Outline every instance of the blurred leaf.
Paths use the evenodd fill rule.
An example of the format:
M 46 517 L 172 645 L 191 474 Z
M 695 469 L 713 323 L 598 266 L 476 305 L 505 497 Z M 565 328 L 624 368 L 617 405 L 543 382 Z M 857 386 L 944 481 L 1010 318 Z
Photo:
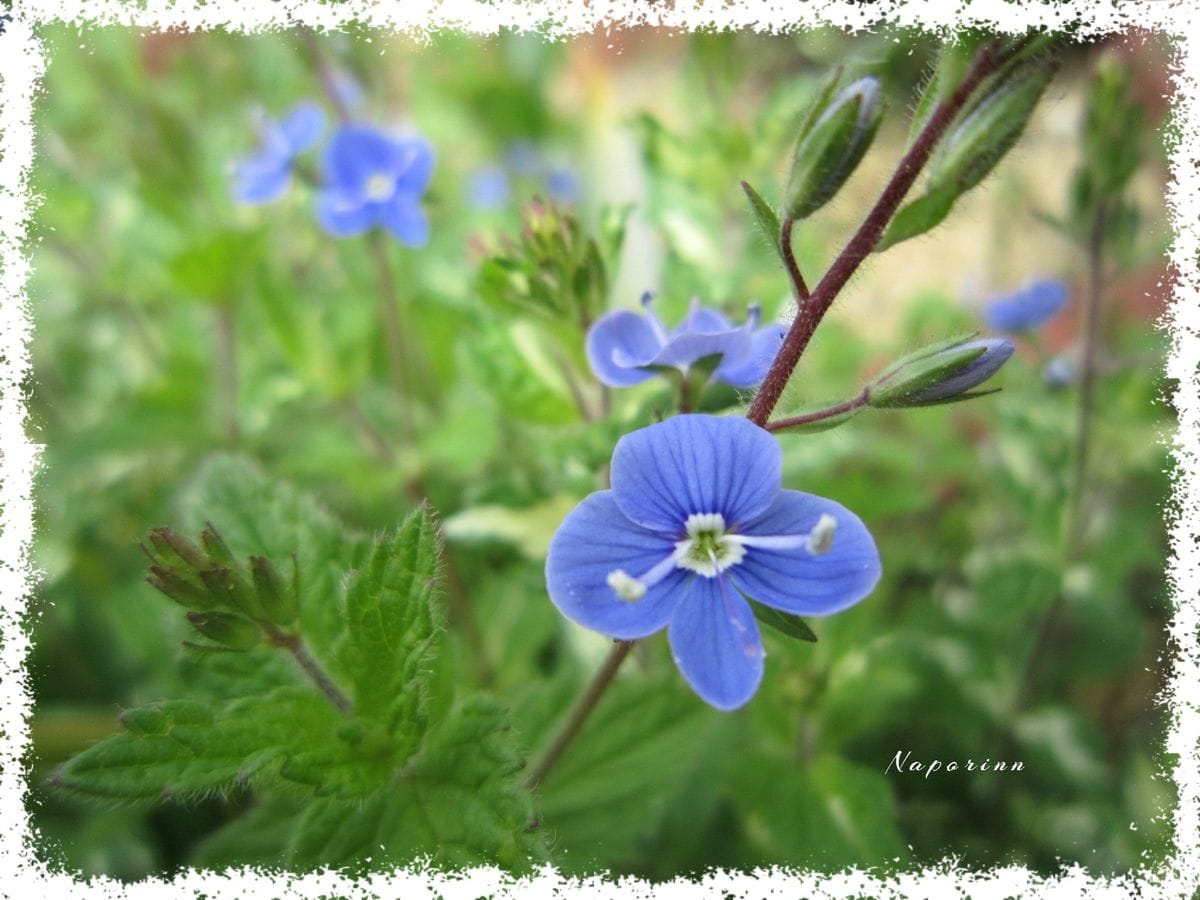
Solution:
M 750 599 L 753 612 L 758 621 L 764 623 L 785 636 L 808 642 L 816 643 L 818 639 L 816 635 L 802 618 L 797 615 L 784 612 Z
M 545 558 L 551 538 L 566 515 L 579 502 L 576 498 L 564 495 L 556 495 L 534 506 L 518 509 L 494 505 L 471 507 L 453 515 L 444 522 L 443 532 L 450 541 L 500 540 L 514 544 L 528 559 L 539 560 Z

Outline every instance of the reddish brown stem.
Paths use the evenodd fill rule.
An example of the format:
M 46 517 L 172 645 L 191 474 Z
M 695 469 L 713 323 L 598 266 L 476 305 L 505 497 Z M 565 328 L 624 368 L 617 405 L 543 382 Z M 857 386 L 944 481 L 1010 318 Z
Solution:
M 763 427 L 779 400 L 798 362 L 821 320 L 840 291 L 881 239 L 886 227 L 928 160 L 938 140 L 978 86 L 999 65 L 998 42 L 993 41 L 982 49 L 952 95 L 938 105 L 928 122 L 903 158 L 878 200 L 856 232 L 802 306 L 746 417 Z
M 789 277 L 792 283 L 798 303 L 802 304 L 809 299 L 810 293 L 798 265 L 792 246 L 792 233 L 795 223 L 795 219 L 791 217 L 786 217 L 781 224 L 779 240 L 782 253 Z
M 769 422 L 764 426 L 766 430 L 771 432 L 783 430 L 788 428 L 817 422 L 858 409 L 868 404 L 869 391 L 865 387 L 862 392 L 854 398 L 827 408 L 796 416 Z

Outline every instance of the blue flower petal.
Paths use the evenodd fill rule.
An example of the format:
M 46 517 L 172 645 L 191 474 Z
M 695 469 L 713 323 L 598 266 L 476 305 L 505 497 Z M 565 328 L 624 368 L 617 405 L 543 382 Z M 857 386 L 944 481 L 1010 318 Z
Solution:
M 382 220 L 384 225 L 400 242 L 410 246 L 423 246 L 429 239 L 429 224 L 419 202 L 411 197 L 398 192 L 390 201 L 382 206 Z
M 345 237 L 358 235 L 367 231 L 379 222 L 379 206 L 361 202 L 356 196 L 332 190 L 318 192 L 316 199 L 316 217 L 323 230 L 335 237 Z
M 754 332 L 751 338 L 748 352 L 741 356 L 726 355 L 717 369 L 713 372 L 713 378 L 739 388 L 749 388 L 758 386 L 766 376 L 781 346 L 788 327 L 781 325 L 770 325 Z
M 628 310 L 621 310 L 604 315 L 591 326 L 586 337 L 586 351 L 589 363 L 598 380 L 610 387 L 622 387 L 636 384 L 653 377 L 655 373 L 637 367 L 650 362 L 662 347 L 650 318 Z M 618 363 L 614 357 L 618 354 L 625 364 Z
M 1033 283 L 1013 294 L 993 301 L 985 308 L 984 317 L 988 325 L 995 330 L 1013 332 L 1033 328 L 1050 319 L 1062 309 L 1068 298 L 1068 289 L 1064 281 L 1045 279 Z
M 430 182 L 434 166 L 434 154 L 432 146 L 427 142 L 418 138 L 396 142 L 397 166 L 397 190 L 417 197 L 425 192 Z
M 881 575 L 881 563 L 873 538 L 858 516 L 836 502 L 818 496 L 786 489 L 761 517 L 745 525 L 741 532 L 747 535 L 783 536 L 808 534 L 824 513 L 833 516 L 837 524 L 829 551 L 815 557 L 804 547 L 789 549 L 767 549 L 749 546 L 742 561 L 727 571 L 742 593 L 760 602 L 787 612 L 803 615 L 824 615 L 838 612 L 860 601 L 874 589 Z
M 653 634 L 666 626 L 682 594 L 680 589 L 690 574 L 677 569 L 648 590 L 640 600 L 631 602 L 620 599 L 606 581 L 609 574 L 618 568 L 633 577 L 640 576 L 668 557 L 675 549 L 670 537 L 638 527 L 628 520 L 614 502 L 611 490 L 588 495 L 566 518 L 550 543 L 545 571 L 549 596 L 564 615 L 582 625 L 614 638 L 637 639 Z
M 509 197 L 510 187 L 508 176 L 500 166 L 488 165 L 475 170 L 468 178 L 467 197 L 472 206 L 481 209 L 496 209 L 502 207 Z
M 676 663 L 684 677 L 703 700 L 716 708 L 728 711 L 742 706 L 753 696 L 762 679 L 764 655 L 759 631 L 752 611 L 747 602 L 723 579 L 695 576 L 686 585 L 686 590 L 670 621 L 668 632 L 669 643 Z
M 715 310 L 700 306 L 697 301 L 693 300 L 693 306 L 683 321 L 673 330 L 672 334 L 681 334 L 689 332 L 696 332 L 709 334 L 729 330 L 733 327 L 723 314 Z
M 327 180 L 332 188 L 350 193 L 363 193 L 371 177 L 383 174 L 397 175 L 400 161 L 395 141 L 385 134 L 373 128 L 359 125 L 345 125 L 335 132 L 327 148 L 324 159 L 324 168 Z
M 262 153 L 237 162 L 234 167 L 232 193 L 235 200 L 245 203 L 260 204 L 270 202 L 282 196 L 290 183 L 291 169 L 286 159 L 281 159 L 273 153 Z
M 611 478 L 613 496 L 621 511 L 636 524 L 682 538 L 689 514 L 720 513 L 731 528 L 761 517 L 781 489 L 782 454 L 778 443 L 770 434 L 742 417 L 723 418 L 694 414 L 677 416 L 623 436 L 617 445 L 612 457 Z
M 292 155 L 298 154 L 312 147 L 320 138 L 325 126 L 325 114 L 316 103 L 306 102 L 296 106 L 278 125 L 287 142 Z
M 717 355 L 739 358 L 746 356 L 750 352 L 751 341 L 750 334 L 744 329 L 739 328 L 710 333 L 693 332 L 681 333 L 671 338 L 666 345 L 650 362 L 655 365 L 687 367 L 706 357 Z

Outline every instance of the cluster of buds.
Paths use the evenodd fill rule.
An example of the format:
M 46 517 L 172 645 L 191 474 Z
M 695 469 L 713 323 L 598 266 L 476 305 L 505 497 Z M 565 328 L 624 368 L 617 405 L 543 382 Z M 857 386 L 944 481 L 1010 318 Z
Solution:
M 517 242 L 507 241 L 499 253 L 486 260 L 481 267 L 478 288 L 485 302 L 504 311 L 531 315 L 555 323 L 573 323 L 585 329 L 606 306 L 608 291 L 608 276 L 601 245 L 610 250 L 619 246 L 623 235 L 623 219 L 619 214 L 602 223 L 600 240 L 588 235 L 573 212 L 551 202 L 535 199 L 523 209 L 523 227 Z
M 279 635 L 278 628 L 293 624 L 297 617 L 300 586 L 298 564 L 293 556 L 291 579 L 286 581 L 273 563 L 264 556 L 250 556 L 245 564 L 238 561 L 218 532 L 209 523 L 200 534 L 200 545 L 166 527 L 154 528 L 148 535 L 149 547 L 142 546 L 151 562 L 147 582 L 168 597 L 188 610 L 187 617 L 192 626 L 213 644 L 188 646 L 243 651 L 258 645 L 265 636 Z

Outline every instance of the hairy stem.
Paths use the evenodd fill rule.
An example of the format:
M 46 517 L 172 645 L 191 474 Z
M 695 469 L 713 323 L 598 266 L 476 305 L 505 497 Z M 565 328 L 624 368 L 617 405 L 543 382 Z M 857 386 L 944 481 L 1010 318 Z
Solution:
M 576 736 L 613 680 L 619 668 L 634 646 L 635 641 L 617 641 L 597 673 L 579 700 L 561 729 L 524 783 L 531 790 L 541 783 Z
M 821 320 L 840 291 L 882 238 L 885 229 L 932 153 L 936 143 L 976 89 L 1001 63 L 998 41 L 992 41 L 979 52 L 953 94 L 939 104 L 915 141 L 900 162 L 877 202 L 801 308 L 746 416 L 760 426 L 765 425 L 779 400 L 789 379 Z
M 216 308 L 217 323 L 216 340 L 216 375 L 219 386 L 220 403 L 225 424 L 226 439 L 230 445 L 236 445 L 240 438 L 240 428 L 238 414 L 238 384 L 236 338 L 236 325 L 232 305 L 227 302 L 220 302 Z
M 793 251 L 792 236 L 795 219 L 789 216 L 785 218 L 781 224 L 779 240 L 787 271 L 792 284 L 797 301 L 801 305 L 809 299 L 810 293 L 799 267 Z
M 351 702 L 310 653 L 301 636 L 297 633 L 286 632 L 268 623 L 265 627 L 272 644 L 288 651 L 301 668 L 334 706 L 344 713 L 349 714 L 353 711 Z
M 819 422 L 861 408 L 868 405 L 869 393 L 868 389 L 864 388 L 859 395 L 851 399 L 829 407 L 796 416 L 769 422 L 763 426 L 767 431 L 775 432 L 789 428 Z

